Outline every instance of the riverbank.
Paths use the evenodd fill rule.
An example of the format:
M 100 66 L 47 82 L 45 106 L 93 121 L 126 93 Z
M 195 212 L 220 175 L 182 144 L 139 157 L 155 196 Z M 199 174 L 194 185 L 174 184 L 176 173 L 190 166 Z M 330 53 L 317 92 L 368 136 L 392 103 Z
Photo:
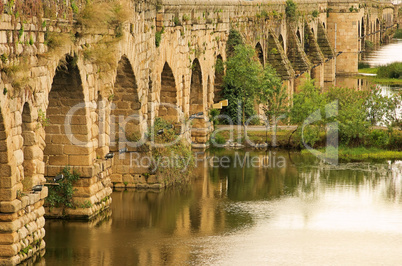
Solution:
M 382 78 L 377 76 L 377 75 L 379 68 L 377 67 L 375 68 L 362 68 L 358 70 L 359 72 L 358 78 L 366 79 L 376 84 L 391 85 L 402 85 L 402 79 L 400 78 Z M 365 74 L 369 74 L 370 75 L 365 75 Z
M 300 137 L 295 132 L 296 126 L 279 126 L 275 138 L 272 131 L 266 131 L 263 126 L 253 126 L 247 127 L 247 139 L 244 135 L 243 130 L 234 129 L 231 136 L 228 126 L 217 126 L 217 130 L 226 130 L 215 133 L 215 142 L 228 148 L 249 148 L 256 149 L 277 148 L 289 150 L 302 150 L 302 153 L 309 152 L 304 146 Z M 396 130 L 391 134 L 384 128 L 377 127 L 372 130 L 372 134 L 366 137 L 361 145 L 354 147 L 349 147 L 341 144 L 338 150 L 338 156 L 341 161 L 354 161 L 377 160 L 402 160 L 402 130 Z M 320 133 L 319 139 L 313 146 L 313 148 L 325 153 L 325 147 L 327 142 L 325 133 Z

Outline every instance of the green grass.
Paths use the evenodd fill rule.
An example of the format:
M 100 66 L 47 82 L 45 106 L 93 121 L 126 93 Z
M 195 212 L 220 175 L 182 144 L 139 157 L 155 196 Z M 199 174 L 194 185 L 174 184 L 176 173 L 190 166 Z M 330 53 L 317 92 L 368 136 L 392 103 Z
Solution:
M 402 84 L 402 79 L 384 78 L 379 78 L 375 76 L 369 76 L 357 75 L 356 78 L 361 79 L 366 79 L 376 84 L 391 85 L 397 85 Z M 360 73 L 368 73 L 366 72 L 362 72 L 359 70 Z
M 378 148 L 370 147 L 372 148 L 360 147 L 356 147 L 354 148 L 341 146 L 338 150 L 338 157 L 340 161 L 356 161 L 379 160 L 402 160 L 402 151 L 395 151 Z M 307 150 L 302 150 L 302 155 L 310 152 Z M 319 149 L 320 152 L 325 152 L 325 149 Z
M 395 159 L 399 160 L 402 159 L 402 151 L 396 151 L 386 150 L 378 148 L 372 148 L 358 147 L 354 148 L 344 147 L 340 147 L 338 151 L 339 151 L 339 157 L 341 160 L 350 161 L 363 161 L 368 159 L 371 160 L 388 160 Z
M 377 74 L 378 68 L 361 68 L 363 69 L 359 69 L 358 72 L 361 73 L 373 74 Z

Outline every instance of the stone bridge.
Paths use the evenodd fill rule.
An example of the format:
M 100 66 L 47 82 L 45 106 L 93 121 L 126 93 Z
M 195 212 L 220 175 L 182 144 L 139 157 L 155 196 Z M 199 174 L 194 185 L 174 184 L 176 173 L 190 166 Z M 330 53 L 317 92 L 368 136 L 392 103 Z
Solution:
M 221 100 L 222 72 L 215 68 L 217 60 L 226 60 L 226 45 L 230 29 L 237 29 L 247 44 L 255 47 L 262 65 L 271 64 L 283 80 L 291 97 L 300 81 L 310 75 L 321 88 L 334 82 L 336 75 L 350 75 L 356 73 L 359 55 L 368 40 L 376 44 L 387 40 L 398 16 L 398 8 L 388 3 L 365 1 L 297 1 L 297 11 L 294 19 L 287 18 L 284 1 L 198 0 L 131 1 L 123 7 L 129 13 L 125 22 L 113 29 L 92 28 L 83 21 L 75 21 L 76 9 L 84 9 L 80 1 L 43 1 L 43 9 L 36 10 L 37 0 L 16 2 L 13 7 L 8 1 L 0 0 L 0 35 L 1 74 L 0 115 L 0 264 L 16 264 L 44 251 L 44 200 L 47 195 L 47 186 L 34 193 L 32 187 L 46 182 L 46 178 L 55 177 L 67 165 L 78 172 L 81 178 L 75 185 L 74 201 L 78 207 L 74 209 L 46 208 L 46 215 L 90 219 L 110 205 L 112 186 L 122 186 L 162 188 L 159 177 L 147 175 L 148 170 L 130 165 L 130 157 L 116 156 L 112 159 L 104 159 L 109 152 L 117 153 L 135 139 L 141 139 L 158 116 L 179 124 L 198 112 L 203 114 L 190 131 L 182 134 L 196 148 L 204 148 L 211 128 L 206 114 L 213 104 Z M 128 151 L 135 151 L 137 147 L 128 147 Z

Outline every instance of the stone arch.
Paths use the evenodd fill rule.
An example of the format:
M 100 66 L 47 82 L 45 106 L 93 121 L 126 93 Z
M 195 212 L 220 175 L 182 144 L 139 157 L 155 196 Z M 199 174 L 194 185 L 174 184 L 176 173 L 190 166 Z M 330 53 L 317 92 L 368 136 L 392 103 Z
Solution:
M 88 107 L 85 101 L 85 96 L 79 69 L 77 65 L 77 59 L 71 55 L 67 55 L 60 61 L 56 71 L 48 97 L 49 101 L 46 113 L 48 120 L 48 124 L 45 128 L 46 135 L 45 140 L 46 146 L 44 150 L 44 161 L 46 165 L 46 176 L 54 176 L 62 170 L 66 165 L 75 166 L 90 166 L 93 162 L 91 151 L 91 145 L 89 145 L 90 137 L 90 120 Z
M 196 114 L 196 113 L 205 111 L 204 110 L 203 105 L 203 90 L 202 73 L 200 65 L 198 59 L 195 59 L 192 64 L 191 84 L 190 87 L 190 115 Z
M 111 111 L 111 114 L 114 120 L 112 124 L 112 131 L 111 136 L 112 140 L 118 139 L 118 145 L 112 145 L 111 150 L 115 151 L 120 148 L 125 147 L 126 142 L 134 141 L 135 142 L 142 138 L 140 125 L 142 120 L 141 113 L 141 103 L 139 100 L 137 82 L 130 62 L 124 54 L 118 63 L 115 82 L 114 85 L 114 92 L 112 100 L 114 105 Z
M 177 109 L 177 90 L 175 78 L 172 70 L 167 61 L 164 65 L 161 75 L 160 105 L 158 107 L 158 116 L 168 121 L 173 122 L 177 122 L 179 115 Z
M 23 145 L 22 149 L 23 153 L 23 176 L 21 173 L 21 178 L 23 186 L 23 191 L 28 191 L 35 185 L 40 184 L 43 179 L 43 173 L 38 170 L 43 168 L 39 165 L 43 163 L 43 152 L 38 145 L 37 136 L 35 130 L 40 126 L 46 126 L 37 124 L 33 119 L 31 113 L 31 108 L 27 102 L 23 105 L 22 116 L 22 135 Z M 43 115 L 41 111 L 40 114 L 43 120 Z
M 215 67 L 215 71 L 214 90 L 214 94 L 213 101 L 215 102 L 219 102 L 223 97 L 223 87 L 222 89 L 223 83 L 224 69 L 223 60 L 221 55 L 218 55 L 216 60 Z
M 258 58 L 262 66 L 264 66 L 264 55 L 262 47 L 260 43 L 261 42 L 258 42 L 255 47 L 255 49 L 257 53 Z

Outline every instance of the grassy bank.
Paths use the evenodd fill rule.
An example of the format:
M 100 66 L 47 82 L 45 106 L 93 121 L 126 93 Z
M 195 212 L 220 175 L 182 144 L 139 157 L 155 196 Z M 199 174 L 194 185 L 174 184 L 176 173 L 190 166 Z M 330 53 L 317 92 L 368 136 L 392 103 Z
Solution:
M 376 160 L 402 160 L 402 131 L 398 130 L 393 132 L 392 136 L 389 136 L 386 130 L 382 130 L 376 129 L 368 136 L 360 146 L 352 147 L 341 145 L 338 150 L 339 154 L 338 154 L 340 161 L 353 161 Z M 276 144 L 278 148 L 293 149 L 302 149 L 302 153 L 310 153 L 304 147 L 298 134 L 293 134 L 288 146 L 289 135 L 290 136 L 294 129 L 278 129 L 276 136 Z M 272 147 L 273 131 L 268 131 L 266 137 L 266 132 L 261 130 L 258 131 L 250 129 L 247 133 L 248 139 L 255 145 L 263 144 L 267 141 L 269 146 Z M 222 144 L 230 140 L 237 142 L 238 131 L 234 130 L 233 139 L 228 131 L 223 131 L 216 134 L 216 139 L 221 139 L 218 143 Z M 313 148 L 325 153 L 326 135 L 321 133 L 319 139 L 315 144 Z M 245 138 L 243 133 L 241 133 L 241 143 L 247 147 L 250 147 Z M 380 131 L 384 132 L 381 134 L 377 133 Z
M 348 162 L 353 161 L 358 162 L 356 161 L 361 161 L 374 160 L 372 161 L 381 160 L 402 160 L 402 151 L 391 150 L 387 150 L 379 148 L 373 147 L 368 148 L 366 147 L 353 147 L 355 148 L 347 147 L 342 147 L 344 146 L 338 148 L 338 157 L 340 161 Z M 307 154 L 311 152 L 307 150 L 302 150 L 302 154 Z M 323 153 L 326 151 L 323 149 L 318 150 Z
M 373 68 L 366 67 L 364 68 L 359 68 L 359 73 L 371 74 L 375 74 L 378 76 L 359 76 L 359 78 L 363 78 L 368 79 L 375 83 L 380 84 L 390 84 L 388 85 L 397 84 L 402 84 L 402 63 L 400 62 L 395 62 L 397 63 L 392 63 L 384 66 Z

